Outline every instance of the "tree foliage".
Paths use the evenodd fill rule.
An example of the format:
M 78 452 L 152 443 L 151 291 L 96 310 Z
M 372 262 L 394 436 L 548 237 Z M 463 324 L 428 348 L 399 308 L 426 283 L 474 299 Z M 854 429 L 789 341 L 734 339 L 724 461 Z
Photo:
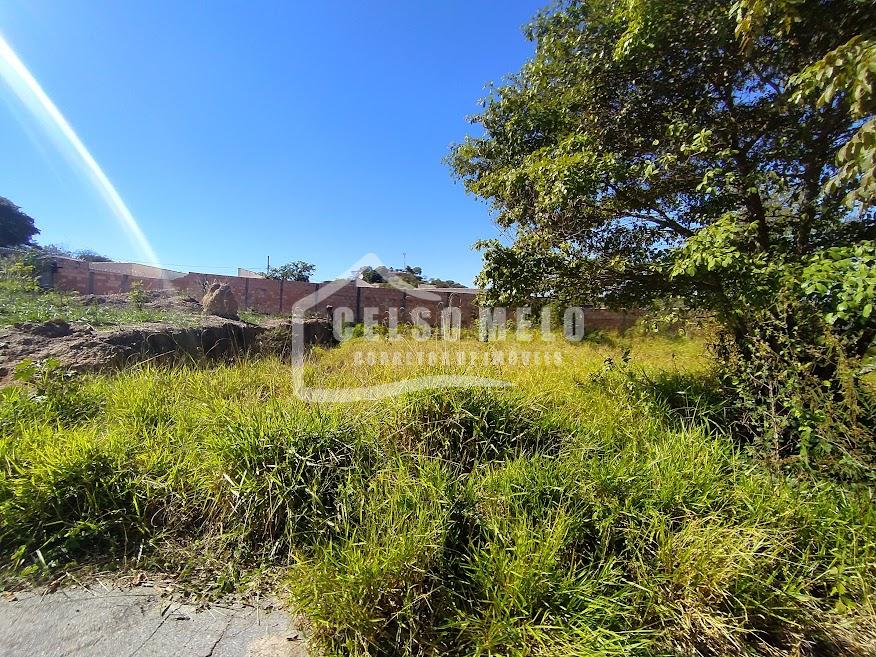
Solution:
M 876 250 L 874 219 L 874 39 L 876 4 L 859 0 L 704 0 L 692 4 L 663 0 L 573 0 L 538 15 L 526 32 L 536 45 L 534 58 L 502 85 L 493 89 L 475 120 L 484 132 L 454 147 L 449 162 L 469 191 L 490 201 L 499 225 L 514 232 L 514 244 L 483 241 L 484 267 L 479 280 L 493 303 L 518 303 L 539 294 L 565 301 L 630 306 L 673 297 L 716 313 L 735 352 L 725 352 L 724 362 L 748 363 L 761 348 L 781 351 L 834 395 L 854 404 L 836 381 L 841 363 L 864 355 L 876 335 L 872 265 Z M 805 419 L 788 426 L 797 429 L 817 415 L 811 398 L 798 397 L 776 407 Z M 770 396 L 780 371 L 761 378 L 753 408 Z M 737 370 L 733 373 L 740 386 L 753 383 Z
M 837 154 L 838 171 L 829 184 L 835 188 L 851 185 L 847 201 L 851 206 L 856 202 L 871 203 L 876 194 L 876 178 L 873 173 L 876 160 L 876 95 L 873 90 L 876 83 L 876 33 L 873 25 L 864 23 L 860 27 L 864 30 L 825 54 L 791 78 L 792 101 L 798 105 L 813 104 L 818 108 L 831 104 L 837 96 L 843 96 L 851 119 L 860 122 L 860 127 Z M 734 7 L 737 17 L 737 33 L 745 49 L 750 49 L 755 40 L 766 33 L 781 39 L 791 35 L 793 24 L 800 21 L 806 6 L 796 1 L 782 0 L 739 0 Z
M 423 284 L 427 284 L 436 287 L 449 287 L 461 288 L 466 287 L 456 281 L 437 278 L 427 279 L 423 274 L 421 267 L 406 266 L 400 269 L 395 269 L 384 266 L 366 267 L 360 273 L 360 277 L 366 282 L 380 286 L 388 286 L 416 288 Z
M 432 278 L 428 280 L 428 284 L 437 288 L 465 288 L 466 286 L 456 281 L 449 279 Z
M 92 262 L 112 262 L 112 259 L 93 250 L 89 249 L 84 249 L 73 251 L 63 246 L 55 244 L 44 245 L 39 247 L 43 254 L 77 259 Z
M 0 247 L 13 247 L 30 244 L 33 237 L 41 232 L 35 227 L 34 220 L 8 199 L 0 196 Z
M 76 258 L 90 262 L 112 262 L 112 259 L 91 249 L 83 249 L 75 252 L 75 256 Z
M 284 264 L 279 267 L 271 267 L 262 274 L 267 278 L 277 280 L 283 280 L 303 282 L 309 282 L 311 276 L 315 269 L 315 265 L 300 260 Z

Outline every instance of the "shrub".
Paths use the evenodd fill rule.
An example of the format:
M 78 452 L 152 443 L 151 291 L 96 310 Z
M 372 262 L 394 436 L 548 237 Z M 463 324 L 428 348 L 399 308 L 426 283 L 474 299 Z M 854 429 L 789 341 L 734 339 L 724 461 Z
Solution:
M 129 301 L 137 310 L 142 310 L 145 303 L 149 301 L 149 294 L 144 290 L 142 281 L 138 280 L 134 280 L 131 284 L 128 295 Z
M 40 289 L 36 277 L 38 261 L 30 256 L 7 258 L 2 259 L 3 269 L 3 275 L 0 281 L 0 289 L 5 293 L 37 293 Z
M 400 399 L 390 430 L 390 439 L 404 451 L 418 453 L 441 459 L 452 467 L 466 472 L 479 463 L 538 453 L 543 451 L 557 453 L 568 430 L 551 419 L 536 402 L 519 396 L 498 394 L 488 389 L 466 389 L 457 391 L 445 390 L 407 396 Z
M 751 448 L 758 456 L 778 465 L 798 463 L 853 480 L 872 479 L 876 470 L 876 397 L 860 378 L 862 359 L 849 344 L 856 339 L 854 331 L 845 335 L 834 332 L 820 315 L 798 302 L 791 301 L 761 310 L 757 321 L 743 338 L 719 340 L 713 347 L 718 373 L 732 403 L 733 425 L 738 434 L 751 440 Z
M 245 415 L 225 419 L 227 424 L 213 428 L 207 438 L 209 453 L 214 462 L 218 489 L 210 504 L 206 521 L 220 523 L 227 533 L 226 538 L 235 540 L 243 559 L 287 560 L 293 547 L 306 547 L 333 535 L 353 511 L 345 504 L 345 489 L 360 479 L 367 478 L 381 458 L 373 446 L 351 426 L 332 417 L 304 415 L 274 408 L 261 411 L 253 409 Z

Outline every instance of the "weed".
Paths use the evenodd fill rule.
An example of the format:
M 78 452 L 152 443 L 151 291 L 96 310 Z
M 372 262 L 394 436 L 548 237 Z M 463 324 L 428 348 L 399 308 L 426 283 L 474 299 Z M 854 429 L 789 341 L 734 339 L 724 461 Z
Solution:
M 138 280 L 134 280 L 131 284 L 128 296 L 130 304 L 138 310 L 142 310 L 145 303 L 149 300 L 149 296 L 143 287 L 142 281 Z

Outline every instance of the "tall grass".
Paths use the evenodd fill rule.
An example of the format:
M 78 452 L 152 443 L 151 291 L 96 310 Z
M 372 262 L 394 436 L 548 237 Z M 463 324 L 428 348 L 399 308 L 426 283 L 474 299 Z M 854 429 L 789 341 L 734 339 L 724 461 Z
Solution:
M 306 376 L 323 387 L 380 383 L 425 373 L 460 373 L 499 376 L 516 384 L 510 389 L 426 392 L 388 400 L 341 405 L 307 405 L 295 398 L 287 367 L 274 359 L 203 368 L 141 368 L 36 391 L 6 390 L 0 408 L 0 552 L 9 572 L 50 570 L 74 560 L 141 558 L 193 567 L 209 559 L 243 569 L 259 566 L 284 571 L 292 603 L 310 618 L 317 649 L 343 655 L 727 655 L 876 654 L 876 521 L 872 487 L 774 471 L 751 459 L 721 427 L 699 342 L 653 338 L 551 346 L 562 353 L 561 363 L 544 366 L 457 364 L 356 365 L 355 351 L 444 350 L 447 344 L 353 342 L 331 351 L 314 350 Z M 629 360 L 653 386 L 629 385 L 606 361 Z M 451 347 L 482 353 L 496 347 L 465 341 Z

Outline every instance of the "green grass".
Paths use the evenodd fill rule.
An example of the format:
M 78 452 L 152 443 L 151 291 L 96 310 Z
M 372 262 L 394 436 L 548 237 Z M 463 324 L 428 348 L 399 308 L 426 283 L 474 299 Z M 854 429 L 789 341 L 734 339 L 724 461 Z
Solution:
M 199 314 L 172 310 L 140 307 L 130 302 L 122 306 L 114 304 L 84 304 L 79 294 L 39 289 L 30 281 L 7 277 L 0 279 L 0 327 L 26 322 L 44 322 L 53 319 L 63 319 L 69 322 L 82 322 L 98 328 L 106 328 L 129 324 L 160 322 L 170 323 L 179 326 L 195 326 L 202 320 Z M 256 324 L 263 324 L 270 316 L 250 310 L 242 310 L 240 314 L 241 320 Z
M 87 305 L 82 303 L 79 295 L 51 290 L 45 291 L 31 288 L 21 285 L 20 281 L 0 280 L 0 327 L 25 322 L 43 322 L 53 319 L 63 319 L 69 322 L 83 322 L 96 327 L 110 327 L 119 325 L 152 322 L 167 322 L 186 326 L 198 324 L 200 317 L 187 313 L 137 307 L 130 303 L 123 306 L 100 304 Z
M 331 655 L 730 655 L 875 654 L 876 515 L 872 487 L 767 470 L 720 428 L 721 403 L 714 397 L 701 341 L 654 338 L 617 338 L 574 345 L 510 344 L 505 348 L 558 350 L 563 362 L 542 367 L 484 366 L 480 356 L 496 347 L 466 340 L 450 347 L 476 353 L 475 364 L 358 363 L 356 352 L 440 353 L 446 344 L 354 340 L 335 350 L 314 350 L 306 370 L 309 384 L 339 387 L 387 382 L 424 374 L 460 373 L 499 376 L 515 384 L 509 389 L 430 391 L 381 401 L 334 405 L 306 404 L 295 397 L 287 365 L 270 359 L 204 368 L 140 368 L 60 386 L 38 381 L 39 390 L 7 389 L 0 403 L 0 552 L 8 573 L 53 571 L 73 561 L 128 559 L 183 573 L 215 566 L 221 587 L 249 569 L 264 568 L 283 578 L 292 604 L 308 616 L 317 648 Z M 635 381 L 611 365 L 625 361 L 642 374 Z
M 262 324 L 273 317 L 272 316 L 249 309 L 243 309 L 239 311 L 240 320 L 253 324 Z

